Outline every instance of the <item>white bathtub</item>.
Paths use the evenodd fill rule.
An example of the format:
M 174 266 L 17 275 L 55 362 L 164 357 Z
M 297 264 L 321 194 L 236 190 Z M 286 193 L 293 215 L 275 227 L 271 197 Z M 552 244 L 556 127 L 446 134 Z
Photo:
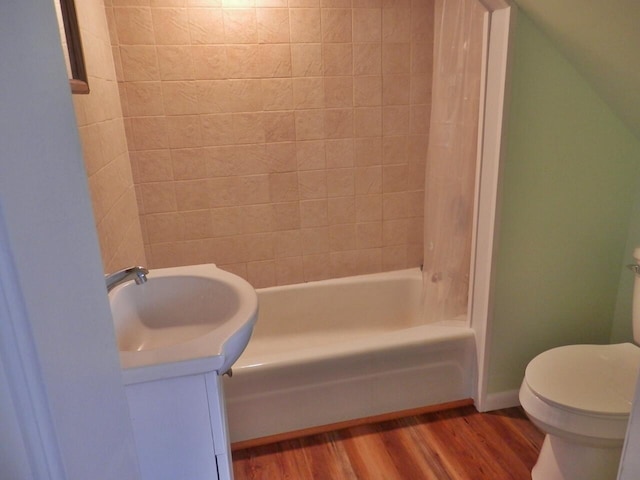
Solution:
M 475 343 L 472 331 L 462 319 L 424 325 L 422 318 L 422 275 L 418 268 L 407 270 L 268 288 L 258 290 L 260 309 L 258 321 L 248 347 L 233 367 L 233 378 L 225 378 L 224 388 L 231 442 L 238 442 L 356 419 L 470 398 L 475 376 Z

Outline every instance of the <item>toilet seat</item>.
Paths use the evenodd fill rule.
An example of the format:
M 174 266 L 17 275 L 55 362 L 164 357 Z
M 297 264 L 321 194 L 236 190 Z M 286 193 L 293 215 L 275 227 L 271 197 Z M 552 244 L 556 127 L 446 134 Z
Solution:
M 574 345 L 556 348 L 542 353 L 532 360 L 526 370 L 525 378 L 520 391 L 520 401 L 529 418 L 544 431 L 585 444 L 612 445 L 623 444 L 640 363 L 640 348 L 630 343 L 611 345 Z
M 574 345 L 559 347 L 543 352 L 532 360 L 527 367 L 525 374 L 525 381 L 529 389 L 543 401 L 559 408 L 588 415 L 609 416 L 628 416 L 630 411 L 640 364 L 640 348 L 630 343 L 610 345 Z

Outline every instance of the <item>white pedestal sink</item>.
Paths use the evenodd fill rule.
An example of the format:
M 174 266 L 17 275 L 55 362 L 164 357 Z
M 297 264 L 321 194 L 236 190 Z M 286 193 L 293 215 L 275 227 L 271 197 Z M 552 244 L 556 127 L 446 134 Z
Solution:
M 114 321 L 125 385 L 143 480 L 168 480 L 178 478 L 231 480 L 233 476 L 223 393 L 220 375 L 226 372 L 245 349 L 257 318 L 258 304 L 256 292 L 246 281 L 211 264 L 150 270 L 145 284 L 137 285 L 132 281 L 117 286 L 108 294 Z
M 140 381 L 206 371 L 226 372 L 245 349 L 257 318 L 257 294 L 248 282 L 211 264 L 205 264 L 152 270 L 147 276 L 148 282 L 137 286 L 132 280 L 116 287 L 108 294 L 112 311 L 122 366 L 128 379 Z

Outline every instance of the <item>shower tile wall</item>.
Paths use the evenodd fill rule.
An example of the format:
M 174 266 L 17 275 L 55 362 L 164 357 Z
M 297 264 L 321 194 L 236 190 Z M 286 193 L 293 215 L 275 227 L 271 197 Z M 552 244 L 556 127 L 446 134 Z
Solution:
M 73 95 L 75 110 L 83 152 L 104 270 L 111 272 L 133 264 L 146 264 L 145 255 L 127 144 L 115 70 L 111 53 L 112 49 L 102 0 L 84 0 L 76 4 L 91 92 L 86 95 Z
M 433 31 L 433 0 L 288 0 L 165 0 L 114 0 L 107 7 L 128 140 L 148 263 L 155 267 L 211 262 L 239 274 L 258 287 L 418 266 L 422 263 L 424 175 L 430 117 Z

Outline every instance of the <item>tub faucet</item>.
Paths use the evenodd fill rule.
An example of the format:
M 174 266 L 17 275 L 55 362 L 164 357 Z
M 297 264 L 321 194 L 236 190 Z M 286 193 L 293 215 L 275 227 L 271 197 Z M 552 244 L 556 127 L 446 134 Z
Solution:
M 132 266 L 110 274 L 105 274 L 105 280 L 107 292 L 109 292 L 118 285 L 133 278 L 135 283 L 139 285 L 145 283 L 147 280 L 147 274 L 150 272 L 145 267 L 139 266 Z

